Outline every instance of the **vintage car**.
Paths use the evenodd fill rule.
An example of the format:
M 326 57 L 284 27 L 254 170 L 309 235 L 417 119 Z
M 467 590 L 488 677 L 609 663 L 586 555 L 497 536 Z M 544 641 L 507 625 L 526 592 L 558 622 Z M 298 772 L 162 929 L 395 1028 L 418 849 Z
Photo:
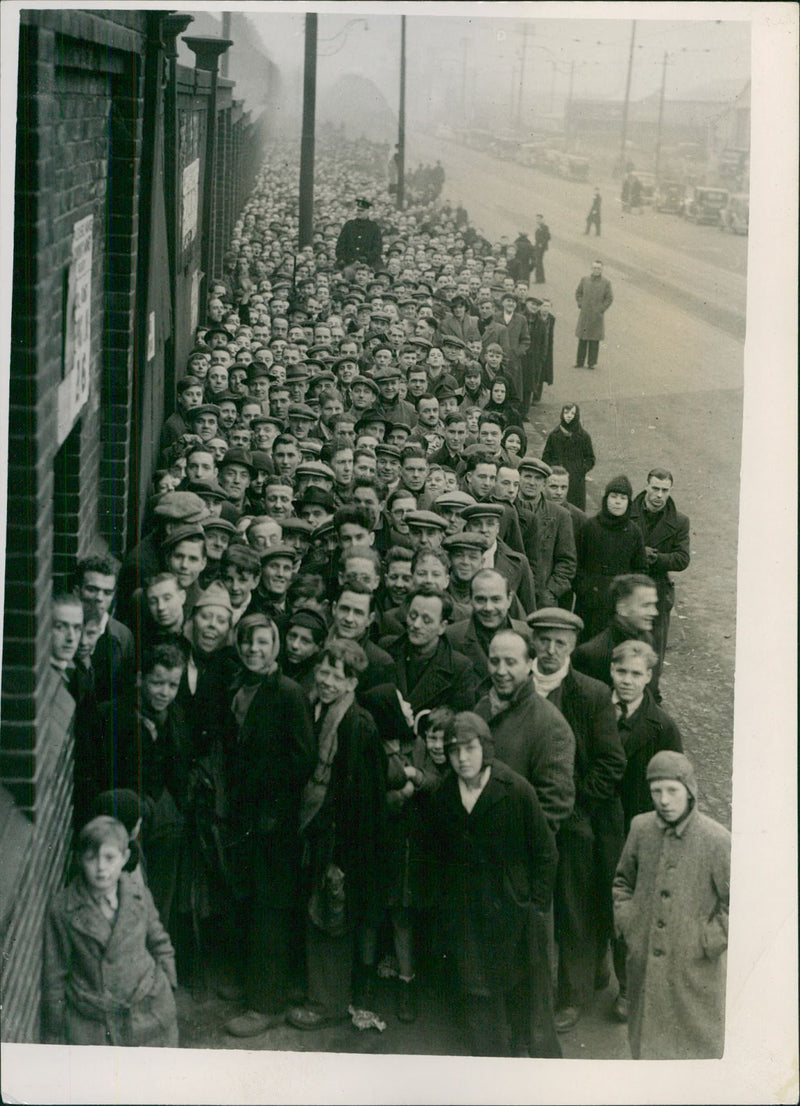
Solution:
M 681 210 L 684 190 L 682 185 L 676 181 L 662 181 L 658 186 L 655 199 L 655 209 L 660 212 L 679 214 Z
M 745 194 L 734 194 L 729 197 L 727 205 L 722 209 L 720 217 L 720 228 L 738 234 L 748 234 L 749 218 L 749 196 Z
M 726 189 L 698 186 L 689 186 L 686 190 L 683 206 L 682 214 L 688 219 L 701 223 L 719 224 L 722 210 L 728 205 L 729 194 Z

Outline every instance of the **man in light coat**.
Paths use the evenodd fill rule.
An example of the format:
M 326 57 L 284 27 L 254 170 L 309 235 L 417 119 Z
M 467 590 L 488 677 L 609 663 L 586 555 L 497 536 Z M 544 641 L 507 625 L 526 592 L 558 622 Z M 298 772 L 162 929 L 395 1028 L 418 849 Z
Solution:
M 663 749 L 650 760 L 647 771 L 655 811 L 634 817 L 613 884 L 615 927 L 627 946 L 627 982 L 630 1005 L 629 1038 L 633 1059 L 721 1059 L 724 1046 L 724 1020 L 730 872 L 730 834 L 726 829 L 697 810 L 697 785 L 692 764 L 682 753 Z
M 579 310 L 579 316 L 575 332 L 578 342 L 575 368 L 583 368 L 588 356 L 588 369 L 594 369 L 597 364 L 600 341 L 604 339 L 604 314 L 613 302 L 613 293 L 610 281 L 602 275 L 603 265 L 599 259 L 592 263 L 590 276 L 581 278 L 575 294 Z

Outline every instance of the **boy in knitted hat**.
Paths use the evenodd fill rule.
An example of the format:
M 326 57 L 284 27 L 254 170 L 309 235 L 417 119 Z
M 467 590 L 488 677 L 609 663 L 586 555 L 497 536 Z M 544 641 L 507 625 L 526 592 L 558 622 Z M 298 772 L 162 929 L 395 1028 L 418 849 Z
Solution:
M 627 947 L 627 991 L 630 1004 L 628 1040 L 635 1059 L 711 1059 L 723 1056 L 730 871 L 730 834 L 726 829 L 697 810 L 697 784 L 692 764 L 682 753 L 663 749 L 648 762 L 647 775 L 655 811 L 634 817 L 613 884 L 615 926 Z

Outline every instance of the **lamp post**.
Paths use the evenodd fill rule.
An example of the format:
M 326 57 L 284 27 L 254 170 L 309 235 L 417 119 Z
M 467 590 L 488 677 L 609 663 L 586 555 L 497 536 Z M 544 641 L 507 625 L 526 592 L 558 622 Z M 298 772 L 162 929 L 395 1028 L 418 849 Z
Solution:
M 402 14 L 401 21 L 400 82 L 398 124 L 398 171 L 397 194 L 397 209 L 402 211 L 404 204 L 405 152 L 405 95 L 406 73 L 406 17 Z
M 315 134 L 316 74 L 318 14 L 309 12 L 305 17 L 304 89 L 301 140 L 300 178 L 299 189 L 299 228 L 298 241 L 301 248 L 312 243 L 313 231 Z
M 669 54 L 665 51 L 663 56 L 662 75 L 662 79 L 660 92 L 655 155 L 654 174 L 656 185 L 658 184 L 660 165 L 665 94 L 666 78 Z
M 636 29 L 636 22 L 635 19 L 632 23 L 626 84 L 625 96 L 623 108 L 620 155 L 619 162 L 620 175 L 624 176 L 626 163 L 626 149 L 628 113 L 635 41 Z
M 195 68 L 210 73 L 211 81 L 207 119 L 204 180 L 203 187 L 203 204 L 201 262 L 203 281 L 201 303 L 205 304 L 208 288 L 212 275 L 210 271 L 213 254 L 214 174 L 216 157 L 217 101 L 217 86 L 219 58 L 233 44 L 232 40 L 194 36 L 184 36 L 184 42 L 195 55 Z

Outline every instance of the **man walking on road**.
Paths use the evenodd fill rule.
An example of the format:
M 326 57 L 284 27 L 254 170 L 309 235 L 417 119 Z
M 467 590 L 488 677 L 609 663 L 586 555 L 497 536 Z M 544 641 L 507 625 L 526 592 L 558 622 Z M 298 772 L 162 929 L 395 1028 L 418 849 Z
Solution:
M 550 238 L 550 234 L 549 229 L 545 222 L 542 214 L 536 214 L 535 247 L 535 283 L 540 284 L 545 283 L 544 262 L 543 264 L 544 254 L 548 249 Z
M 593 200 L 587 217 L 586 224 L 585 235 L 589 235 L 591 226 L 595 226 L 596 237 L 601 235 L 601 197 L 599 188 L 595 187 Z
M 610 281 L 602 275 L 603 265 L 599 259 L 592 263 L 590 276 L 581 278 L 576 290 L 575 297 L 580 310 L 575 333 L 578 340 L 575 368 L 583 368 L 588 355 L 588 369 L 594 369 L 597 363 L 600 341 L 604 339 L 604 314 L 613 301 L 613 293 Z

